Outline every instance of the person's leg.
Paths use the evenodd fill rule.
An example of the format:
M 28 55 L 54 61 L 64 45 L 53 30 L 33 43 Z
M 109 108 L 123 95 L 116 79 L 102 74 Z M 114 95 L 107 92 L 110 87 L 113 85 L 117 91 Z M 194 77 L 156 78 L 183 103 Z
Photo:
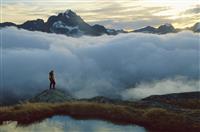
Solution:
M 50 82 L 50 86 L 49 89 L 52 89 L 52 82 Z
M 53 85 L 53 89 L 55 89 L 55 84 L 56 84 L 54 80 Z

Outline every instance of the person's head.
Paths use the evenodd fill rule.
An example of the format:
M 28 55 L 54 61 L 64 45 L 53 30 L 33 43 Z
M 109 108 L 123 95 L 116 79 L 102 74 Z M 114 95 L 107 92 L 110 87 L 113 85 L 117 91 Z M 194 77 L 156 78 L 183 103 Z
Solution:
M 50 73 L 54 73 L 53 69 L 52 71 L 51 69 Z

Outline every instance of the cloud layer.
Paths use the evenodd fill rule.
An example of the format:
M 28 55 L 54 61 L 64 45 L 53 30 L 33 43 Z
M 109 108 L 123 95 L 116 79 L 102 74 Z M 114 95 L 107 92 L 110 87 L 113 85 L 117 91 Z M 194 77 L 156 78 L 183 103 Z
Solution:
M 129 99 L 136 100 L 147 97 L 151 95 L 159 95 L 171 93 L 187 92 L 196 91 L 200 91 L 199 85 L 200 87 L 200 81 L 192 80 L 190 80 L 184 77 L 175 77 L 177 78 L 165 79 L 161 80 L 157 80 L 150 82 L 144 82 L 140 84 L 133 88 L 126 89 L 121 95 L 122 95 L 123 99 Z
M 2 92 L 1 100 L 10 97 L 10 95 L 18 97 L 29 97 L 48 88 L 48 72 L 52 69 L 54 69 L 56 73 L 57 85 L 58 88 L 66 89 L 79 98 L 87 98 L 100 95 L 123 98 L 128 99 L 133 98 L 142 91 L 140 90 L 147 91 L 141 96 L 144 97 L 156 93 L 160 94 L 170 92 L 181 92 L 185 90 L 178 90 L 173 87 L 180 87 L 180 89 L 187 89 L 186 91 L 198 90 L 198 85 L 190 85 L 191 80 L 196 84 L 199 80 L 199 35 L 191 32 L 181 32 L 176 34 L 158 35 L 137 33 L 123 34 L 115 36 L 108 36 L 92 37 L 86 36 L 78 38 L 67 37 L 63 35 L 50 34 L 38 32 L 33 32 L 11 28 L 7 28 L 5 29 L 1 29 L 2 34 L 1 73 L 1 88 Z M 170 83 L 162 84 L 167 80 L 173 80 Z M 169 90 L 161 90 L 164 85 Z M 178 85 L 183 81 L 183 88 Z M 176 79 L 178 76 L 185 79 Z M 151 90 L 157 90 L 158 92 L 151 92 Z M 174 90 L 171 90 L 172 85 Z M 190 84 L 184 84 L 188 82 Z

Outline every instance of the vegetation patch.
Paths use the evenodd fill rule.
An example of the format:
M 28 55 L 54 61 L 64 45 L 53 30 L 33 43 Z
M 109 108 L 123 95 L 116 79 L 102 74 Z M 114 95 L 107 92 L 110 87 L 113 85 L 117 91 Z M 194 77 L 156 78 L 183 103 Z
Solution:
M 135 124 L 143 126 L 149 130 L 158 131 L 200 131 L 200 124 L 199 120 L 195 117 L 200 113 L 200 110 L 187 110 L 187 112 L 178 112 L 166 110 L 162 108 L 153 108 L 145 107 L 147 108 L 131 105 L 133 106 L 127 105 L 108 104 L 102 103 L 82 101 L 68 101 L 70 102 L 56 103 L 32 103 L 28 102 L 20 104 L 14 106 L 2 107 L 0 109 L 0 123 L 2 124 L 6 121 L 17 121 L 21 125 L 28 125 L 32 123 L 37 122 L 49 117 L 56 115 L 67 115 L 79 119 L 98 119 L 110 121 L 114 123 L 121 124 Z

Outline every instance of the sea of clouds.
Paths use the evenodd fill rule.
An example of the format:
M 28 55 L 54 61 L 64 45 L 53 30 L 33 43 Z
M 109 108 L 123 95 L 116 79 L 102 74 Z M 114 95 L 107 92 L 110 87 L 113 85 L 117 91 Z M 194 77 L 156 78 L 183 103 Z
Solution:
M 109 97 L 127 99 L 139 99 L 154 94 L 163 94 L 175 92 L 200 91 L 199 83 L 200 42 L 199 35 L 188 31 L 172 34 L 160 35 L 137 33 L 121 34 L 114 36 L 105 35 L 97 37 L 84 36 L 77 38 L 68 37 L 63 35 L 50 34 L 39 32 L 32 32 L 11 27 L 0 29 L 2 37 L 1 38 L 1 86 L 0 84 L 1 94 L 0 101 L 6 98 L 23 97 L 30 97 L 44 90 L 49 88 L 48 74 L 50 70 L 54 69 L 56 76 L 57 88 L 64 89 L 68 91 L 78 98 L 88 98 L 101 95 Z

